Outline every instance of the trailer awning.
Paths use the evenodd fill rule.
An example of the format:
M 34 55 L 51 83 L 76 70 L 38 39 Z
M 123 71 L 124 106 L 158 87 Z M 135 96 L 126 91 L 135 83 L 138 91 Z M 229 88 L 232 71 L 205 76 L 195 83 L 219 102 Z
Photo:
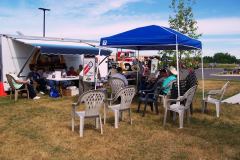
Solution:
M 39 47 L 42 53 L 49 54 L 80 54 L 97 55 L 99 54 L 99 48 L 94 47 L 90 46 L 72 46 L 66 45 L 48 44 L 31 44 L 35 46 L 35 47 Z M 101 49 L 101 51 L 100 55 L 104 55 L 107 56 L 111 54 L 111 50 Z
M 75 54 L 82 55 L 80 54 L 89 55 L 98 55 L 99 53 L 99 48 L 98 48 L 93 45 L 86 43 L 82 43 L 64 42 L 51 41 L 33 40 L 23 40 L 18 39 L 17 41 L 19 41 L 32 46 L 37 47 L 40 49 L 42 54 L 52 54 L 71 55 L 77 55 Z M 112 51 L 107 49 L 101 49 L 100 55 L 108 56 L 110 55 Z

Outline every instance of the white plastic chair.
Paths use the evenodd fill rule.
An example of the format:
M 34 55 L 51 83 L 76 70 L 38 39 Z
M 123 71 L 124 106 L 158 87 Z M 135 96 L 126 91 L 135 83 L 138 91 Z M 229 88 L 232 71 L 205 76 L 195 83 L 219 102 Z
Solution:
M 136 90 L 134 86 L 129 86 L 125 87 L 116 93 L 115 97 L 112 99 L 107 99 L 113 102 L 115 102 L 120 96 L 121 100 L 120 104 L 116 104 L 108 106 L 109 109 L 114 112 L 115 120 L 115 128 L 118 128 L 118 123 L 120 116 L 120 114 L 124 111 L 128 111 L 129 113 L 130 124 L 132 124 L 131 113 L 131 104 L 134 96 L 136 92 Z
M 197 86 L 198 85 L 196 85 L 191 88 L 182 96 L 178 97 L 178 99 L 164 99 L 164 105 L 165 110 L 164 119 L 163 125 L 165 126 L 166 122 L 167 114 L 168 111 L 172 111 L 178 113 L 179 115 L 179 122 L 180 128 L 183 128 L 183 124 L 184 114 L 186 110 L 188 115 L 188 120 L 189 122 L 190 110 L 190 106 L 193 100 Z M 179 102 L 185 101 L 185 103 L 184 105 Z M 177 102 L 174 104 L 169 104 L 172 102 Z
M 90 90 L 90 91 L 83 93 L 79 98 L 77 102 L 72 104 L 72 131 L 74 131 L 74 126 L 75 118 L 76 116 L 80 118 L 80 127 L 79 129 L 80 137 L 83 137 L 84 121 L 85 118 L 96 118 L 96 128 L 98 128 L 98 125 L 100 122 L 101 134 L 103 134 L 102 122 L 101 117 L 100 110 L 103 104 L 104 105 L 105 105 L 104 101 L 106 97 L 104 93 L 102 91 L 98 90 Z M 84 104 L 85 108 L 85 110 L 83 111 L 77 111 L 77 107 L 81 104 Z
M 123 88 L 125 85 L 123 80 L 119 78 L 113 78 L 115 77 L 109 79 L 109 84 L 111 88 L 111 98 L 113 98 L 119 90 Z
M 10 89 L 10 101 L 12 97 L 13 92 L 12 94 L 13 90 L 14 91 L 14 95 L 15 99 L 13 100 L 17 101 L 18 97 L 18 94 L 21 92 L 26 91 L 28 100 L 29 98 L 29 91 L 26 84 L 22 84 L 25 85 L 25 88 L 21 89 L 16 89 L 13 84 L 13 80 L 16 84 L 17 83 L 13 76 L 9 74 L 6 74 L 6 77 L 9 84 L 11 88 Z
M 215 104 L 216 108 L 216 116 L 219 117 L 220 111 L 220 106 L 222 102 L 223 97 L 227 87 L 228 86 L 230 82 L 228 82 L 230 81 L 226 82 L 222 88 L 218 90 L 210 90 L 208 93 L 206 98 L 204 100 L 203 98 L 202 105 L 202 113 L 204 113 L 204 111 L 205 111 L 207 107 L 207 103 Z M 212 96 L 219 97 L 217 98 L 213 98 Z

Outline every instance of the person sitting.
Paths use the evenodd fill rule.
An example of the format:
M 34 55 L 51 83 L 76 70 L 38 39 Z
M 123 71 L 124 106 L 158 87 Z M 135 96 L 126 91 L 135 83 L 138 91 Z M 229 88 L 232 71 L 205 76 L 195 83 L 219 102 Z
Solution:
M 145 83 L 146 87 L 145 89 L 148 90 L 153 90 L 158 87 L 161 87 L 164 80 L 165 79 L 168 77 L 168 74 L 166 69 L 160 69 L 159 72 L 159 74 L 157 78 L 153 80 L 149 79 L 148 82 Z
M 69 69 L 68 73 L 67 71 L 67 76 L 78 76 L 79 74 L 75 71 L 73 66 L 72 65 Z
M 30 79 L 31 84 L 37 84 L 40 86 L 37 86 L 37 91 L 38 89 L 39 93 L 44 94 L 45 94 L 45 93 L 47 90 L 46 84 L 47 84 L 45 79 L 42 77 L 40 75 L 37 71 L 37 68 L 35 67 L 30 67 L 31 72 L 29 72 L 28 76 L 27 74 L 27 79 Z
M 78 69 L 77 72 L 78 76 L 83 69 L 83 65 L 80 64 Z
M 117 68 L 117 73 L 116 73 L 112 75 L 111 76 L 111 77 L 118 78 L 123 80 L 126 87 L 128 84 L 128 82 L 126 78 L 122 73 L 122 68 L 120 67 Z
M 12 81 L 13 85 L 16 89 L 22 89 L 26 86 L 23 85 L 27 85 L 28 90 L 29 92 L 29 96 L 30 98 L 36 100 L 41 98 L 37 96 L 35 91 L 33 87 L 30 83 L 30 80 L 25 80 L 21 79 L 14 74 L 9 74 L 16 80 L 14 82 L 14 80 Z
M 162 85 L 163 90 L 162 91 L 163 94 L 167 95 L 170 90 L 171 86 L 169 86 L 169 84 L 176 80 L 177 70 L 173 67 L 171 66 L 169 69 L 169 76 L 163 80 Z

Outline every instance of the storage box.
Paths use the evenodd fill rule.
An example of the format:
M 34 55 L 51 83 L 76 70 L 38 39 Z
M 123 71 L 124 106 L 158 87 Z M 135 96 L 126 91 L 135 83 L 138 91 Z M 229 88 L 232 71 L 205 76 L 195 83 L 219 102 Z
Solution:
M 79 94 L 79 92 L 78 88 L 71 88 L 69 89 L 63 89 L 63 96 L 75 96 Z
M 71 90 L 69 89 L 63 89 L 62 91 L 62 95 L 65 96 L 71 96 Z
M 79 94 L 79 89 L 77 88 L 73 88 L 75 89 L 70 89 L 71 93 L 71 96 L 75 96 Z

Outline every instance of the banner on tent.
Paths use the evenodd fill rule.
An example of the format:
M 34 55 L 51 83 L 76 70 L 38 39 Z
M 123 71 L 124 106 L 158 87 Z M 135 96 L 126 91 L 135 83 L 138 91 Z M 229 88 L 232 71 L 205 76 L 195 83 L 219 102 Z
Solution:
M 151 64 L 151 74 L 155 74 L 158 68 L 158 59 L 152 59 Z
M 95 58 L 85 58 L 84 61 L 83 77 L 83 81 L 88 82 L 94 82 L 95 70 Z

